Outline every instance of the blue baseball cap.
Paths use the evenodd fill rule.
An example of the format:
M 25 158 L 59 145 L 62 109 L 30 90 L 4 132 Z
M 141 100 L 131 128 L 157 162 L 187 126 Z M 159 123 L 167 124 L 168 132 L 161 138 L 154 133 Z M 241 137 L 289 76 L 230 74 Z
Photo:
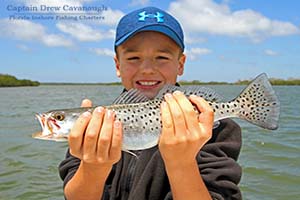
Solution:
M 118 24 L 116 31 L 115 48 L 123 43 L 133 36 L 137 33 L 144 31 L 154 31 L 159 32 L 164 34 L 170 38 L 184 51 L 184 38 L 182 29 L 178 21 L 172 16 L 166 12 L 162 10 L 155 7 L 147 7 L 133 11 L 122 17 Z

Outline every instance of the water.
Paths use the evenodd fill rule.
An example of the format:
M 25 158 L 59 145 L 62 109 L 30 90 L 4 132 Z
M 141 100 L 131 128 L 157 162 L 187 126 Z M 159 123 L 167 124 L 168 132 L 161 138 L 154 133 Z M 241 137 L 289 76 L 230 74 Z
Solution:
M 108 104 L 121 92 L 122 88 L 118 86 L 41 86 L 39 87 L 0 88 L 0 199 L 31 199 L 63 199 L 62 182 L 58 175 L 57 166 L 64 157 L 67 144 L 36 140 L 31 138 L 31 134 L 41 130 L 34 116 L 35 112 L 41 112 L 53 109 L 78 107 L 82 99 L 89 98 L 97 104 Z M 275 89 L 281 101 L 282 109 L 279 129 L 275 131 L 267 131 L 245 122 L 236 120 L 242 126 L 243 138 L 243 145 L 238 163 L 243 167 L 243 174 L 240 186 L 244 199 L 256 200 L 291 199 L 299 199 L 300 193 L 299 187 L 300 183 L 300 112 L 300 86 L 277 86 Z M 219 93 L 228 98 L 238 95 L 243 86 L 211 86 Z

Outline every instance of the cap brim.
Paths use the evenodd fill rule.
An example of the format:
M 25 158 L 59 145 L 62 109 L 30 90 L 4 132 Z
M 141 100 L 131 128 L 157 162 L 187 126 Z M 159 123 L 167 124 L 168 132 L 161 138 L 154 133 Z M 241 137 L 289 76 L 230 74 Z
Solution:
M 115 47 L 116 47 L 120 45 L 132 37 L 136 34 L 143 31 L 152 31 L 159 32 L 167 36 L 173 40 L 182 50 L 184 49 L 184 45 L 182 41 L 181 41 L 177 35 L 173 30 L 166 26 L 160 25 L 150 25 L 138 29 L 128 33 L 122 37 L 117 41 L 115 43 Z

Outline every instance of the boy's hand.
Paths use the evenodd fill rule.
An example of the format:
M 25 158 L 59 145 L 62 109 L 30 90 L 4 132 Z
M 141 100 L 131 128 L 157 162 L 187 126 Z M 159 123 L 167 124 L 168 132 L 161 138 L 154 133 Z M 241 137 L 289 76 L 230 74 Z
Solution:
M 70 153 L 74 156 L 78 158 L 85 164 L 102 167 L 111 167 L 114 163 L 118 162 L 121 157 L 122 135 L 122 129 L 120 121 L 115 121 L 115 113 L 110 110 L 106 110 L 102 107 L 97 107 L 92 114 L 88 112 L 83 113 L 78 119 L 74 125 L 70 133 L 69 137 L 69 141 Z M 86 99 L 82 101 L 82 107 L 92 107 L 92 102 Z
M 165 97 L 166 102 L 163 102 L 161 107 L 162 119 L 162 132 L 159 143 L 159 148 L 166 165 L 176 167 L 193 163 L 195 163 L 195 159 L 197 154 L 205 143 L 212 137 L 212 131 L 214 115 L 213 111 L 207 102 L 203 98 L 192 95 L 188 100 L 183 93 L 177 91 L 172 94 L 166 94 Z M 198 117 L 191 103 L 192 102 L 198 109 L 200 114 Z

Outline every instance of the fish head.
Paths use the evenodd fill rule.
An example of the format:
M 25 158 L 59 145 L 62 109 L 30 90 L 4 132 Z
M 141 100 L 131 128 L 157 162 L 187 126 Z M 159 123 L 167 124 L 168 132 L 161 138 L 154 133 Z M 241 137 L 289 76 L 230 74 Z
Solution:
M 66 141 L 68 137 L 68 135 L 75 122 L 75 121 L 78 116 L 78 114 L 74 113 L 70 113 L 63 111 L 55 110 L 57 111 L 50 111 L 46 113 L 40 113 L 42 114 L 37 113 L 36 116 L 42 128 L 42 132 L 39 133 L 34 135 L 33 137 L 37 139 L 49 140 L 60 141 Z

